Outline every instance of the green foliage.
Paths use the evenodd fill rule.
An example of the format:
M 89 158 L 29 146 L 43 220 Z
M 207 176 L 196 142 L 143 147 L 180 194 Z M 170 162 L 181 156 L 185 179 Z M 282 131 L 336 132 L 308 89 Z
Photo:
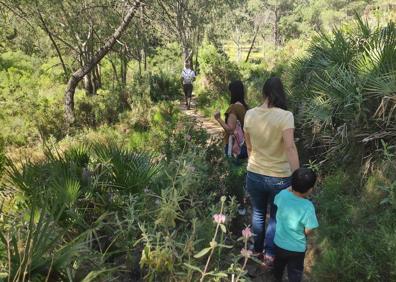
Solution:
M 100 145 L 94 146 L 94 151 L 98 162 L 103 166 L 101 176 L 109 187 L 113 187 L 123 193 L 132 194 L 140 192 L 149 184 L 150 180 L 158 171 L 160 167 L 152 162 L 151 157 L 143 153 L 135 153 L 119 148 L 114 144 L 107 145 Z
M 204 86 L 215 93 L 222 93 L 227 91 L 229 82 L 233 80 L 238 79 L 240 76 L 238 68 L 234 63 L 230 62 L 226 54 L 220 51 L 213 45 L 206 43 L 200 50 L 199 64 L 201 73 L 203 78 L 202 82 Z
M 392 216 L 394 212 L 394 174 L 388 179 L 387 172 L 394 171 L 395 167 L 393 162 L 381 164 L 382 170 L 373 173 L 367 180 L 362 189 L 360 188 L 359 177 L 351 178 L 347 173 L 339 171 L 331 176 L 327 177 L 315 200 L 319 203 L 318 210 L 321 225 L 318 231 L 318 245 L 320 254 L 314 266 L 313 279 L 323 281 L 349 281 L 355 279 L 369 281 L 394 280 L 396 274 L 393 270 L 395 258 L 395 225 Z
M 395 25 L 391 23 L 384 27 L 373 28 L 359 18 L 354 25 L 346 26 L 342 29 L 336 29 L 331 35 L 321 34 L 314 41 L 308 51 L 308 56 L 298 61 L 295 66 L 293 81 L 294 99 L 299 102 L 300 122 L 314 129 L 311 134 L 314 141 L 319 143 L 330 152 L 342 149 L 347 150 L 357 143 L 362 143 L 371 148 L 380 146 L 378 140 L 382 138 L 393 145 L 394 136 L 391 132 L 396 123 L 395 116 L 392 109 L 395 105 L 394 100 L 394 92 L 389 90 L 394 87 L 396 68 L 392 62 L 396 61 L 396 53 L 393 47 L 396 39 L 396 32 Z
M 171 74 L 162 70 L 157 73 L 151 74 L 149 78 L 150 79 L 149 83 L 150 87 L 150 95 L 151 99 L 155 102 L 162 100 L 174 100 L 181 97 L 181 85 L 179 77 L 175 74 Z
M 76 95 L 76 103 L 77 105 L 76 114 L 75 114 L 78 121 L 80 127 L 96 127 L 100 125 L 105 123 L 110 124 L 114 124 L 118 119 L 118 113 L 121 111 L 120 106 L 121 104 L 119 95 L 115 95 L 112 91 L 108 90 L 98 90 L 96 95 L 92 96 L 88 96 L 80 92 L 79 95 Z

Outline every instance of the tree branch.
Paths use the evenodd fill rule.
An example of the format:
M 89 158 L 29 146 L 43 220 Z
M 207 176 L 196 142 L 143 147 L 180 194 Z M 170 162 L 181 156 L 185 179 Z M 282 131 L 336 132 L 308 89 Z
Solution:
M 119 26 L 115 31 L 111 37 L 107 40 L 103 47 L 99 49 L 89 62 L 84 65 L 79 69 L 72 74 L 68 82 L 67 88 L 65 94 L 65 112 L 66 118 L 70 126 L 74 121 L 74 97 L 75 89 L 84 76 L 88 74 L 103 58 L 112 48 L 116 42 L 121 36 L 124 31 L 125 31 L 140 5 L 141 1 L 137 0 L 130 6 L 127 13 Z

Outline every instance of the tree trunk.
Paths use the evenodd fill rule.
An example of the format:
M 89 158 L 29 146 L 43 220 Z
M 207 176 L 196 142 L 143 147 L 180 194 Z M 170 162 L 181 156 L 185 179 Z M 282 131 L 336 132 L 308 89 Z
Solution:
M 236 32 L 235 30 L 236 36 L 237 37 L 233 40 L 236 46 L 237 50 L 236 55 L 236 59 L 238 63 L 240 61 L 241 53 L 241 49 L 240 36 L 239 29 L 240 28 L 236 27 Z
M 144 48 L 144 71 L 147 71 L 147 58 L 146 51 Z
M 87 73 L 89 74 L 85 75 L 83 79 L 84 89 L 87 96 L 92 96 L 94 93 L 94 89 L 92 81 L 92 75 L 91 73 Z
M 37 9 L 37 13 L 39 17 L 39 19 L 42 24 L 42 29 L 46 32 L 56 51 L 58 57 L 61 63 L 64 73 L 64 78 L 67 82 L 68 70 L 62 56 L 59 48 L 56 42 L 53 37 L 53 36 L 46 23 L 39 9 Z
M 251 45 L 246 58 L 245 62 L 248 62 L 250 55 L 255 43 L 256 39 L 259 29 L 259 27 L 257 26 Z
M 188 44 L 183 44 L 183 57 L 185 64 L 186 64 L 190 63 L 189 58 L 190 60 L 190 54 L 189 49 L 187 45 Z
M 280 12 L 278 7 L 276 7 L 274 13 L 275 13 L 274 22 L 274 43 L 276 47 L 279 47 L 280 45 L 280 41 L 279 26 L 280 16 Z
M 115 80 L 119 85 L 120 81 L 118 77 L 118 74 L 117 69 L 113 61 L 113 60 L 108 59 L 110 60 L 109 61 L 111 65 L 113 70 L 113 75 L 112 86 L 113 92 L 115 88 L 114 83 Z
M 121 75 L 120 94 L 120 105 L 123 110 L 125 109 L 129 109 L 130 107 L 128 101 L 127 93 L 126 89 L 127 81 L 128 61 L 127 55 L 126 53 L 126 49 L 123 50 L 121 57 Z M 141 63 L 139 59 L 139 69 Z
M 134 2 L 134 4 L 130 6 L 126 15 L 120 25 L 115 31 L 113 35 L 107 40 L 103 47 L 99 49 L 89 62 L 74 72 L 69 79 L 65 93 L 65 113 L 66 119 L 69 125 L 75 122 L 74 109 L 74 98 L 75 90 L 78 84 L 83 78 L 86 75 L 95 67 L 112 48 L 117 41 L 128 26 L 135 13 L 136 9 L 140 6 L 141 2 L 138 0 Z

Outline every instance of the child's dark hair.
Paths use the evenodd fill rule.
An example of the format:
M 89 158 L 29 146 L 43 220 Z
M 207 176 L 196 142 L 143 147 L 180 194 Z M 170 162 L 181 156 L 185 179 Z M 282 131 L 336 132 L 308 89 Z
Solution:
M 292 177 L 292 188 L 294 191 L 302 193 L 306 193 L 308 190 L 314 186 L 317 177 L 313 170 L 306 168 L 300 168 L 293 172 L 291 179 Z

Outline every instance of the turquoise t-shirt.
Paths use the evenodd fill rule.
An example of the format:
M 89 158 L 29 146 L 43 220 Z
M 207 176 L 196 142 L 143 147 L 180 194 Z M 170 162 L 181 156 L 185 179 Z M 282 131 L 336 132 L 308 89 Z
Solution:
M 274 202 L 277 207 L 276 221 L 277 219 L 274 242 L 277 246 L 283 249 L 296 252 L 306 252 L 306 237 L 304 232 L 305 228 L 309 229 L 313 229 L 319 226 L 316 216 L 313 204 L 308 200 L 297 196 L 287 189 L 285 189 L 276 196 Z

